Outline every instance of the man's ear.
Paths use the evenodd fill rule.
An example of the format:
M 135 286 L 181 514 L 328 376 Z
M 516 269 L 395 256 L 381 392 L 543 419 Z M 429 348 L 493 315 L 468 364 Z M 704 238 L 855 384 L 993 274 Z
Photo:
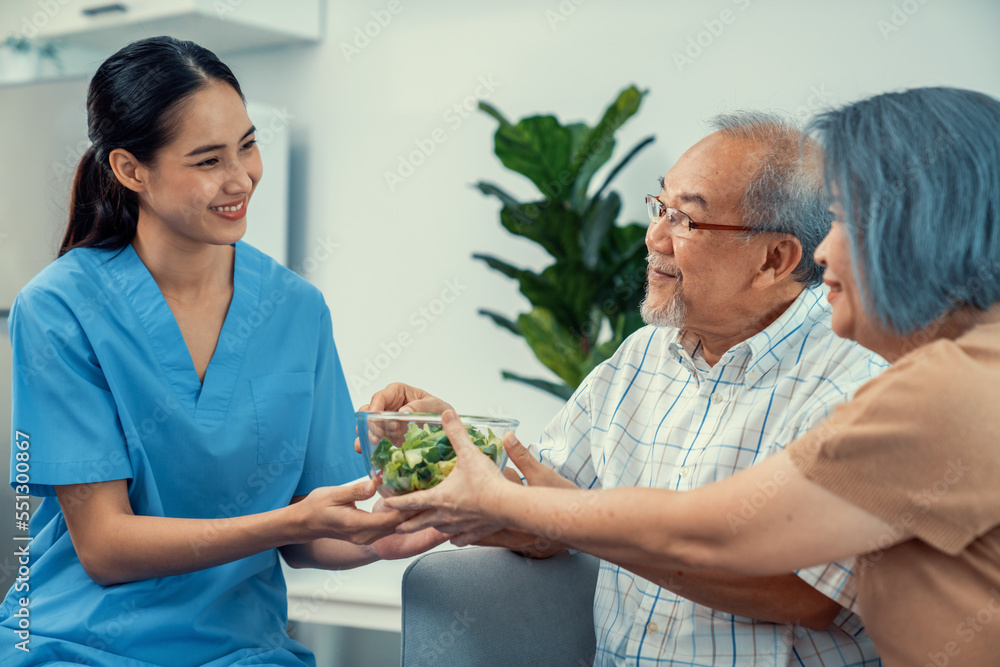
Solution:
M 133 192 L 143 192 L 148 188 L 149 170 L 145 167 L 127 150 L 119 148 L 111 151 L 108 158 L 114 175 L 121 184 Z
M 759 290 L 763 290 L 788 278 L 798 266 L 802 258 L 803 253 L 801 243 L 797 238 L 787 234 L 779 235 L 770 235 L 764 248 L 765 254 L 764 261 L 752 280 L 752 288 Z

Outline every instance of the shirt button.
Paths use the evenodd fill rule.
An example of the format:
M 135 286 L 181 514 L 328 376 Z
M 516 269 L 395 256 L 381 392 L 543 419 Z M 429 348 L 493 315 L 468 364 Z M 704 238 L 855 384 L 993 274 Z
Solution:
M 717 403 L 721 401 L 723 396 L 719 393 L 713 393 L 711 397 L 712 401 Z
M 658 630 L 658 625 L 654 622 L 649 622 L 646 627 L 647 627 L 648 632 L 652 633 L 656 633 Z
M 685 467 L 680 470 L 680 476 L 685 478 L 689 476 L 691 470 L 687 467 Z

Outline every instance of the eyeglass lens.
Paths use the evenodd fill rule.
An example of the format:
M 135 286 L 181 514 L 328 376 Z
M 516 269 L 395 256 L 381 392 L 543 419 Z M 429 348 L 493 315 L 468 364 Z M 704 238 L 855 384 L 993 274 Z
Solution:
M 651 222 L 664 221 L 675 232 L 686 232 L 690 231 L 688 216 L 680 210 L 667 207 L 662 202 L 652 195 L 647 195 L 646 200 L 649 218 Z

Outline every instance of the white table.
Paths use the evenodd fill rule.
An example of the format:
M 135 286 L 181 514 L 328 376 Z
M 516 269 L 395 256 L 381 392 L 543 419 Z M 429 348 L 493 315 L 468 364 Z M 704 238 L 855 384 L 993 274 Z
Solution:
M 300 622 L 401 632 L 401 582 L 403 573 L 412 559 L 395 561 L 381 561 L 350 570 L 336 571 L 285 568 L 288 596 L 289 619 Z

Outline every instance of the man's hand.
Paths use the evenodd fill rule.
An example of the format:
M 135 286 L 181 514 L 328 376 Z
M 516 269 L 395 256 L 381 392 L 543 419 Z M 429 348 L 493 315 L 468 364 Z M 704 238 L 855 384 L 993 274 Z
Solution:
M 505 448 L 511 463 L 515 465 L 524 477 L 526 484 L 531 486 L 578 489 L 575 484 L 544 464 L 534 458 L 530 451 L 512 434 L 505 439 Z M 504 471 L 506 476 L 511 477 L 508 473 L 513 474 L 514 480 L 520 483 L 520 479 L 515 472 L 508 468 Z
M 454 410 L 451 405 L 421 389 L 402 383 L 396 382 L 389 385 L 372 396 L 369 403 L 361 406 L 358 411 L 384 411 L 417 412 L 440 414 L 449 409 Z M 357 453 L 361 453 L 360 441 L 356 437 L 354 446 Z

